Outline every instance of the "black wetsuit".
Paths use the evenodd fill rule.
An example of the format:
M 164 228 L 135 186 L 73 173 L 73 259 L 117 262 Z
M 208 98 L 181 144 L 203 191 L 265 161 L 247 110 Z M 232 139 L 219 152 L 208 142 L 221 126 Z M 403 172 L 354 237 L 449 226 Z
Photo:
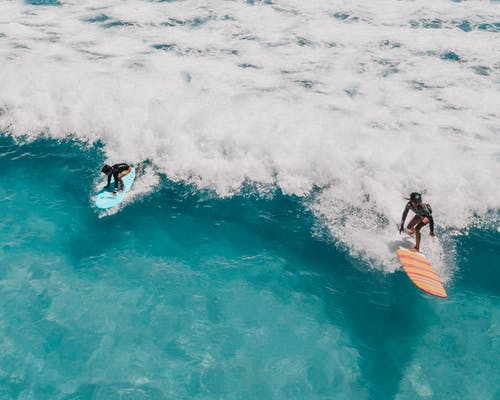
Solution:
M 405 221 L 409 210 L 411 210 L 418 216 L 422 219 L 426 217 L 429 219 L 429 224 L 430 232 L 434 232 L 434 223 L 432 215 L 432 207 L 428 204 L 422 204 L 419 206 L 415 206 L 409 201 L 405 207 L 402 217 L 400 229 L 403 230 Z M 424 224 L 420 221 L 414 229 L 420 229 Z
M 127 164 L 125 163 L 119 163 L 121 164 L 116 164 L 111 167 L 112 169 L 112 174 L 108 175 L 108 179 L 107 186 L 108 188 L 110 186 L 111 178 L 112 175 L 114 179 L 114 185 L 115 189 L 118 189 L 119 183 L 119 177 L 118 179 L 119 174 L 129 169 L 131 167 Z

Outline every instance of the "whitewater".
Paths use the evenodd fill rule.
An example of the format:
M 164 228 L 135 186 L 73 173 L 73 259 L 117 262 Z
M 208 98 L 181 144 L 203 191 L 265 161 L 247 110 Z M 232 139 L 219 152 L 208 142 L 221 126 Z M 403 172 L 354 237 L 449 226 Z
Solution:
M 163 233 L 162 217 L 186 235 L 167 246 L 183 268 L 172 266 L 163 272 L 183 281 L 179 274 L 202 274 L 209 252 L 179 261 L 177 245 L 189 252 L 189 232 L 200 230 L 199 245 L 222 225 L 229 220 L 235 230 L 225 238 L 242 235 L 254 219 L 287 227 L 290 239 L 278 227 L 260 226 L 273 247 L 252 235 L 250 240 L 267 248 L 282 248 L 279 239 L 320 254 L 321 261 L 308 259 L 290 274 L 326 276 L 325 292 L 305 302 L 305 308 L 320 304 L 332 283 L 326 271 L 327 257 L 344 266 L 341 270 L 343 289 L 332 289 L 332 293 L 348 293 L 355 277 L 364 281 L 356 296 L 372 291 L 389 296 L 390 288 L 378 290 L 373 282 L 404 282 L 394 250 L 398 243 L 398 226 L 408 193 L 418 190 L 433 207 L 437 237 L 431 239 L 425 229 L 422 247 L 447 285 L 458 288 L 478 256 L 496 263 L 500 215 L 500 7 L 499 1 L 395 1 L 289 0 L 125 1 L 5 0 L 0 2 L 0 132 L 4 177 L 4 218 L 37 212 L 8 207 L 16 181 L 11 165 L 28 175 L 34 170 L 47 168 L 63 188 L 65 179 L 59 172 L 77 173 L 82 182 L 80 197 L 67 193 L 78 218 L 84 218 L 83 229 L 89 236 L 124 218 L 136 218 L 138 227 Z M 92 196 L 102 183 L 99 171 L 103 162 L 135 164 L 146 161 L 146 174 L 138 181 L 130 200 L 116 212 L 99 215 L 92 207 Z M 218 384 L 181 393 L 174 383 L 156 384 L 156 378 L 135 377 L 135 384 L 155 387 L 140 398 L 184 397 L 243 398 L 331 398 L 328 391 L 306 390 L 239 392 L 236 384 L 218 393 Z M 418 382 L 423 373 L 419 362 L 409 362 L 405 373 L 386 392 L 347 383 L 349 374 L 342 371 L 340 398 L 388 398 L 386 393 L 395 398 L 433 398 L 436 388 Z M 76 392 L 77 382 L 39 396 L 99 398 L 92 390 Z M 208 285 L 191 277 L 189 293 L 220 290 L 232 293 L 228 298 L 237 301 L 232 289 L 219 282 Z M 130 254 L 148 265 L 158 265 L 171 256 L 162 250 L 150 257 L 139 250 Z M 261 254 L 255 265 L 278 265 L 293 256 Z M 248 311 L 258 290 L 235 278 L 238 288 L 249 296 L 243 308 Z M 339 358 L 354 365 L 351 376 L 363 377 L 363 368 L 356 363 L 361 356 L 351 352 Z M 245 266 L 254 265 L 229 243 L 226 257 Z M 338 341 L 354 347 L 355 340 L 336 326 L 331 333 Z M 482 300 L 472 296 L 479 304 L 498 305 L 498 288 Z M 271 371 L 293 370 L 300 376 L 300 365 L 283 361 Z M 270 307 L 286 314 L 288 303 L 273 304 L 274 297 L 263 297 Z M 160 292 L 144 270 L 139 276 L 153 293 Z M 142 240 L 161 240 L 143 233 L 129 245 L 145 246 Z M 64 304 L 55 302 L 47 320 L 55 320 Z M 498 313 L 492 312 L 490 334 L 498 334 Z M 203 354 L 201 362 L 207 369 L 215 363 L 216 356 Z M 101 344 L 105 349 L 117 332 L 112 326 Z M 53 217 L 61 221 L 70 218 L 52 204 Z M 105 287 L 93 298 L 97 304 L 108 301 Z M 216 223 L 196 207 L 191 202 L 214 211 Z M 320 367 L 312 373 L 322 375 L 335 374 L 335 368 Z M 62 194 L 47 183 L 47 201 Z M 5 264 L 15 265 L 6 248 L 0 252 Z M 462 315 L 456 309 L 444 319 L 451 324 Z M 420 339 L 427 343 L 435 340 L 430 327 Z M 292 346 L 313 345 L 303 338 L 289 341 Z M 308 328 L 317 334 L 324 327 L 322 319 Z M 316 358 L 334 342 L 324 338 Z M 300 307 L 290 314 L 294 324 L 300 324 Z M 255 336 L 243 352 L 258 347 L 258 331 Z M 174 345 L 187 345 L 189 336 L 186 332 Z M 484 398 L 495 398 L 495 388 L 485 389 Z M 115 273 L 98 271 L 102 278 L 116 279 Z M 378 366 L 383 352 L 381 347 L 372 361 Z M 230 220 L 226 207 L 243 217 Z M 171 206 L 174 211 L 168 217 L 158 211 Z M 59 233 L 56 222 L 47 223 L 51 232 Z M 36 391 L 21 392 L 27 398 L 36 398 Z M 120 293 L 132 284 L 123 278 Z M 5 222 L 4 239 L 13 235 Z M 377 374 L 371 370 L 367 381 L 378 380 Z M 236 327 L 227 340 L 236 340 Z M 40 161 L 34 165 L 23 153 Z M 93 247 L 88 239 L 81 239 L 84 246 Z M 69 168 L 54 155 L 66 158 Z M 256 312 L 265 319 L 264 306 Z M 104 285 L 93 275 L 92 284 Z M 470 343 L 482 340 L 479 332 Z M 118 355 L 110 365 L 122 363 Z M 127 372 L 115 381 L 126 381 Z M 103 254 L 90 256 L 103 261 Z M 270 343 L 264 352 L 274 352 Z M 73 274 L 69 282 L 79 282 Z
M 248 182 L 279 187 L 286 194 L 306 196 L 318 189 L 317 211 L 333 221 L 341 209 L 358 209 L 369 226 L 374 225 L 373 208 L 393 222 L 398 220 L 402 196 L 413 189 L 425 191 L 428 201 L 439 211 L 440 226 L 466 227 L 473 214 L 499 208 L 500 180 L 498 157 L 499 54 L 497 17 L 498 4 L 485 2 L 347 2 L 204 2 L 63 2 L 60 7 L 32 7 L 16 0 L 1 4 L 2 108 L 1 127 L 15 135 L 65 137 L 70 134 L 84 141 L 103 141 L 109 159 L 133 162 L 149 159 L 172 180 L 190 182 L 228 197 Z M 355 229 L 357 221 L 347 221 L 345 232 Z M 347 244 L 361 239 L 345 233 Z

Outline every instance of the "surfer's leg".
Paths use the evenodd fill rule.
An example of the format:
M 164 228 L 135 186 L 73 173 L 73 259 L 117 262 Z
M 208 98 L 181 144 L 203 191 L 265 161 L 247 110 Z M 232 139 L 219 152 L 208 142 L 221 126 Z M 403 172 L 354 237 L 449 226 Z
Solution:
M 132 167 L 128 166 L 130 167 L 126 170 L 122 172 L 118 175 L 118 181 L 119 181 L 121 185 L 121 189 L 122 191 L 124 189 L 124 185 L 122 179 L 125 176 L 131 172 L 132 168 Z
M 407 227 L 407 234 L 411 236 L 413 234 L 415 230 L 414 229 L 417 224 L 421 222 L 421 217 L 417 215 L 415 215 L 409 223 Z
M 419 249 L 421 238 L 421 234 L 420 232 L 421 228 L 429 223 L 429 219 L 426 217 L 422 219 L 421 220 L 415 227 L 416 241 L 416 246 L 413 248 L 417 251 L 419 251 Z
M 131 168 L 130 165 L 128 169 L 124 171 L 119 174 L 119 177 L 122 178 L 131 172 L 132 168 L 132 166 Z

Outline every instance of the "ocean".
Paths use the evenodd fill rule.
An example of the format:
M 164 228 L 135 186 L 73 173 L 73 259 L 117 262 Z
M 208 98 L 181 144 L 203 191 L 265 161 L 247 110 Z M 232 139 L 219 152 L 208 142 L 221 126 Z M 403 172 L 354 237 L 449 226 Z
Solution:
M 169 399 L 494 399 L 500 398 L 500 279 L 500 111 L 500 14 L 498 1 L 301 1 L 295 0 L 121 1 L 7 0 L 0 2 L 0 399 L 126 400 Z M 418 190 L 434 210 L 436 238 L 424 227 L 421 247 L 443 280 L 449 296 L 443 300 L 423 293 L 407 279 L 394 252 L 399 242 L 398 227 L 407 195 Z M 107 212 L 95 208 L 94 197 L 106 179 L 99 171 L 104 163 L 146 163 L 124 204 Z

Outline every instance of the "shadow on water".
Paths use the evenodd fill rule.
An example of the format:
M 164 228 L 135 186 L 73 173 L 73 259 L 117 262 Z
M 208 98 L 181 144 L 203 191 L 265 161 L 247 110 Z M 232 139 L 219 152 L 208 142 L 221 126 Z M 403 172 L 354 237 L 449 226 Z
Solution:
M 93 273 L 85 270 L 86 260 L 93 257 L 118 257 L 133 237 L 137 242 L 134 251 L 148 257 L 178 259 L 188 266 L 194 256 L 199 260 L 211 254 L 213 242 L 223 246 L 229 262 L 257 254 L 268 253 L 283 260 L 285 272 L 295 277 L 291 284 L 294 290 L 317 296 L 322 300 L 327 315 L 333 325 L 347 325 L 352 344 L 360 356 L 361 377 L 358 384 L 364 387 L 370 398 L 394 398 L 418 340 L 426 331 L 430 320 L 419 316 L 432 312 L 427 303 L 429 299 L 418 292 L 401 273 L 385 274 L 359 262 L 326 241 L 312 237 L 315 220 L 297 198 L 277 194 L 270 200 L 239 196 L 229 199 L 205 199 L 205 195 L 185 186 L 165 181 L 159 191 L 128 205 L 116 215 L 100 218 L 89 202 L 89 192 L 103 158 L 98 148 L 85 149 L 71 142 L 58 143 L 50 140 L 41 140 L 17 147 L 9 138 L 0 138 L 0 169 L 13 169 L 18 173 L 45 182 L 61 200 L 56 211 L 61 218 L 59 227 L 66 232 L 64 242 L 55 245 L 63 246 L 75 271 L 88 275 Z M 253 285 L 267 285 L 279 296 L 283 295 L 277 283 L 262 275 L 247 278 Z M 90 386 L 80 389 L 86 393 L 93 393 L 96 389 Z M 477 280 L 478 285 L 488 286 L 488 282 Z M 137 265 L 138 274 L 147 274 Z M 73 213 L 78 213 L 78 219 L 71 218 Z M 39 213 L 47 205 L 40 204 Z
M 402 237 L 404 238 L 398 240 L 394 240 L 388 243 L 388 248 L 391 253 L 393 253 L 398 249 L 401 247 L 406 248 L 410 248 L 416 245 L 412 238 L 408 237 Z

